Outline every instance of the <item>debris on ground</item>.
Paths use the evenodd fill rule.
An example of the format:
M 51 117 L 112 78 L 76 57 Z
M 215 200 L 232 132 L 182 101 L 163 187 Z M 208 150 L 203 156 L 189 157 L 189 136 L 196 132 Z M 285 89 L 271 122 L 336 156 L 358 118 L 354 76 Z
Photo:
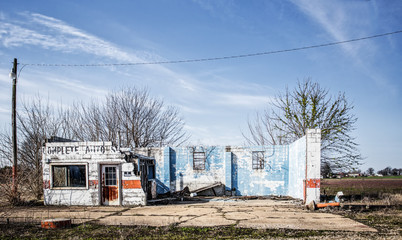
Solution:
M 217 195 L 215 188 L 217 187 L 221 187 L 223 184 L 220 182 L 215 182 L 215 183 L 208 185 L 204 187 L 199 188 L 192 191 L 190 192 L 192 193 L 196 193 L 196 195 L 201 192 L 209 190 L 213 190 L 212 191 L 214 195 L 214 196 L 218 196 Z

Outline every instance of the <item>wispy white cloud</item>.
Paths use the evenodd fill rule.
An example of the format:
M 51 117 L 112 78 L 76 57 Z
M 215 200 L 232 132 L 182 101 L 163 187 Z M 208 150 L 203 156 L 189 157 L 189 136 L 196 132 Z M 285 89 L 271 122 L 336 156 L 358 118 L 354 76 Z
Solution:
M 337 41 L 347 40 L 349 37 L 347 33 L 347 25 L 349 18 L 342 6 L 336 2 L 326 1 L 317 1 L 302 0 L 298 1 L 292 1 L 300 10 L 315 21 Z M 356 55 L 356 44 L 352 47 L 347 44 L 343 44 L 342 47 L 345 51 L 353 55 Z
M 31 45 L 53 50 L 67 52 L 73 52 L 77 51 L 92 54 L 103 57 L 107 57 L 113 59 L 118 59 L 124 61 L 140 61 L 141 59 L 135 56 L 131 55 L 115 46 L 111 43 L 103 40 L 99 38 L 67 24 L 67 23 L 57 19 L 36 13 L 21 13 L 20 15 L 26 19 L 25 23 L 11 21 L 7 22 L 3 21 L 0 26 L 0 42 L 6 47 L 18 47 L 24 45 Z M 35 30 L 37 28 L 40 30 Z
M 46 49 L 52 48 L 55 49 L 63 49 L 64 44 L 60 42 L 48 35 L 45 35 L 29 29 L 24 28 L 14 24 L 3 22 L 1 22 L 0 27 L 0 39 L 4 47 L 8 48 L 13 47 L 18 47 L 24 45 L 33 45 L 42 47 Z
M 124 63 L 131 62 L 161 61 L 165 59 L 158 55 L 150 52 L 143 51 L 136 53 L 124 50 L 112 43 L 99 38 L 80 29 L 74 27 L 61 20 L 51 17 L 36 13 L 31 13 L 25 12 L 20 14 L 22 20 L 16 21 L 9 18 L 5 18 L 0 21 L 0 44 L 7 48 L 19 47 L 29 45 L 36 46 L 44 49 L 48 49 L 56 51 L 67 52 L 82 54 L 89 54 Z M 189 78 L 166 67 L 161 65 L 145 65 L 144 68 L 152 71 L 155 75 L 164 76 L 174 82 L 176 82 L 176 86 L 188 90 L 194 90 L 195 86 Z
M 77 80 L 68 79 L 64 79 L 59 77 L 48 77 L 47 75 L 46 79 L 47 81 L 56 83 L 58 86 L 67 90 L 85 95 L 104 96 L 108 93 L 108 91 L 104 89 L 99 88 L 92 85 L 85 84 L 84 82 Z
M 209 12 L 213 15 L 219 17 L 223 19 L 228 18 L 232 18 L 236 17 L 236 15 L 234 11 L 235 6 L 233 1 L 227 0 L 193 0 L 193 2 L 197 4 L 202 8 Z
M 11 79 L 7 76 L 3 74 L 0 74 L 0 82 L 8 83 L 11 84 Z M 7 70 L 5 69 L 0 69 L 0 72 L 5 73 L 7 73 Z
M 376 2 L 372 0 L 372 3 L 364 2 L 319 1 L 303 0 L 293 0 L 292 2 L 306 15 L 321 26 L 325 31 L 337 41 L 342 41 L 368 35 L 368 29 L 373 29 L 372 22 L 364 17 L 368 14 L 378 14 L 378 8 Z M 378 47 L 371 41 L 362 41 L 360 42 L 355 42 L 352 44 L 342 44 L 340 45 L 347 55 L 352 58 L 355 65 L 378 85 L 392 94 L 397 94 L 393 85 L 376 70 L 376 68 L 366 56 L 372 56 L 372 59 L 375 59 L 376 51 Z M 364 56 L 360 53 L 364 52 Z
M 244 94 L 239 94 L 235 93 L 233 94 L 229 93 L 219 94 L 219 99 L 221 99 L 217 101 L 217 103 L 223 105 L 232 105 L 244 107 L 249 107 L 251 108 L 256 107 L 260 107 L 266 105 L 270 99 L 269 97 L 265 96 L 260 96 Z
M 176 103 L 175 106 L 179 108 L 181 111 L 191 114 L 206 114 L 207 112 L 207 111 L 198 107 L 199 108 L 197 108 L 193 106 L 188 106 L 181 104 Z
M 200 76 L 163 65 L 145 65 L 140 67 L 126 71 L 123 69 L 113 70 L 119 76 L 125 75 L 125 79 L 136 79 L 126 81 L 126 83 L 144 84 L 152 90 L 153 94 L 168 98 L 168 102 L 181 108 L 185 118 L 190 119 L 189 126 L 201 116 L 212 119 L 220 107 L 224 106 L 227 109 L 246 108 L 255 109 L 267 103 L 268 97 L 262 96 L 262 92 L 256 91 L 259 87 L 251 86 L 250 82 L 238 82 L 221 77 L 217 74 L 206 74 Z M 163 57 L 151 52 L 143 51 L 138 54 L 130 49 L 126 50 L 115 44 L 75 27 L 61 20 L 40 14 L 34 13 L 23 13 L 18 21 L 8 17 L 0 20 L 0 45 L 5 49 L 20 48 L 26 45 L 48 50 L 71 53 L 84 56 L 97 56 L 105 61 L 143 62 L 155 60 L 163 60 Z M 67 107 L 74 101 L 78 99 L 85 101 L 89 100 L 93 97 L 103 97 L 108 91 L 112 84 L 104 86 L 95 84 L 94 78 L 102 77 L 96 72 L 88 73 L 80 70 L 71 72 L 63 71 L 50 73 L 36 69 L 30 71 L 24 70 L 23 75 L 19 82 L 19 89 L 24 98 L 29 99 L 39 94 L 44 95 L 48 94 L 51 104 L 55 106 L 63 105 Z M 205 130 L 188 128 L 197 132 L 203 132 L 199 137 L 203 141 L 214 136 L 214 130 L 204 126 L 198 126 Z M 6 109 L 8 105 L 0 103 L 0 107 Z M 0 113 L 5 120 L 8 113 Z M 9 81 L 0 77 L 0 83 Z M 60 102 L 63 97 L 64 105 Z
M 11 113 L 11 110 L 6 108 L 4 108 L 0 106 L 0 114 L 7 113 L 5 114 Z

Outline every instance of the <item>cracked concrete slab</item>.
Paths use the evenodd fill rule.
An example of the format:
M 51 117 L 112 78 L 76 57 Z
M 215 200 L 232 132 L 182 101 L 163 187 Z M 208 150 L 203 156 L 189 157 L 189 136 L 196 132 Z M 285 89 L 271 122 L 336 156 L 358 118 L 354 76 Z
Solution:
M 108 225 L 128 225 L 163 226 L 176 225 L 181 227 L 190 226 L 206 227 L 231 225 L 243 228 L 252 228 L 259 229 L 274 228 L 345 231 L 363 232 L 365 231 L 376 232 L 377 230 L 360 223 L 336 214 L 316 212 L 311 212 L 303 209 L 289 201 L 261 200 L 235 200 L 212 199 L 212 201 L 201 203 L 188 202 L 175 205 L 132 207 L 107 207 L 103 206 L 95 207 L 82 207 L 76 206 L 72 207 L 60 206 L 18 207 L 0 210 L 0 222 L 6 222 L 8 218 L 12 222 L 39 222 L 44 219 L 53 218 L 70 218 L 76 224 L 90 222 Z
M 186 221 L 184 221 L 178 225 L 179 227 L 194 226 L 210 227 L 217 226 L 224 226 L 233 225 L 237 222 L 233 220 L 229 220 L 226 218 L 221 214 L 217 213 L 212 213 L 214 214 L 208 214 L 190 219 Z
M 136 225 L 147 226 L 152 226 L 156 227 L 167 226 L 180 222 L 180 217 L 178 216 L 110 216 L 95 221 L 96 223 L 106 225 L 123 225 L 132 226 Z

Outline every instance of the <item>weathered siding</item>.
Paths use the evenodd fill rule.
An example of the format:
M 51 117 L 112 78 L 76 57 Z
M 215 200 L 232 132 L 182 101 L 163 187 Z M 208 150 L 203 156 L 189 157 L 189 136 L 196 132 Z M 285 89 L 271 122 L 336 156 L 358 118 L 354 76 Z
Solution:
M 306 174 L 306 135 L 289 145 L 289 186 L 288 195 L 295 198 L 304 199 L 304 181 Z
M 135 149 L 135 153 L 150 157 L 155 159 L 155 175 L 153 180 L 156 184 L 156 192 L 160 194 L 171 192 L 180 191 L 187 187 L 192 191 L 216 183 L 222 183 L 225 188 L 217 194 L 244 196 L 285 195 L 303 199 L 308 203 L 313 200 L 319 202 L 320 182 L 320 130 L 308 130 L 305 136 L 289 145 L 237 147 L 225 146 L 166 147 L 154 148 L 143 148 Z M 125 155 L 113 148 L 110 142 L 67 142 L 65 143 L 47 143 L 44 149 L 43 162 L 43 180 L 45 205 L 102 205 L 101 190 L 101 166 L 105 164 L 118 165 L 119 193 L 119 205 L 146 205 L 147 195 L 142 189 L 140 176 L 135 174 L 135 164 L 125 160 Z M 51 166 L 85 164 L 87 171 L 86 187 L 55 188 L 52 183 Z M 201 169 L 194 169 L 194 152 L 201 152 L 205 154 L 205 167 Z M 258 160 L 263 156 L 263 164 L 253 168 L 253 151 Z
M 224 153 L 224 148 L 215 146 L 203 147 L 193 147 L 171 148 L 171 168 L 175 170 L 171 172 L 171 189 L 174 191 L 182 190 L 184 187 L 188 186 L 190 190 L 193 190 L 210 185 L 217 182 L 225 183 L 224 182 L 225 173 L 224 175 L 224 163 L 223 159 Z M 193 152 L 196 151 L 205 152 L 205 170 L 194 170 L 193 165 Z
M 320 160 L 321 156 L 321 133 L 320 129 L 308 129 L 306 132 L 306 165 L 307 169 L 306 184 L 306 197 L 305 201 L 308 205 L 311 201 L 320 202 L 320 170 L 321 164 Z
M 286 195 L 301 199 L 312 194 L 316 200 L 319 190 L 320 130 L 310 130 L 307 135 L 289 145 L 238 147 L 228 146 L 224 147 L 220 146 L 171 147 L 157 148 L 144 148 L 136 150 L 138 153 L 154 157 L 156 161 L 156 171 L 157 193 L 162 193 L 179 191 L 188 186 L 191 191 L 220 181 L 225 187 L 223 194 L 243 196 L 258 195 Z M 205 170 L 194 170 L 193 161 L 193 151 L 205 152 Z M 260 169 L 253 169 L 252 154 L 256 151 L 264 152 L 264 167 Z M 311 159 L 309 167 L 306 166 L 306 158 Z M 312 183 L 317 185 L 311 190 Z M 310 174 L 306 175 L 308 168 Z
M 47 143 L 43 150 L 43 158 L 42 162 L 43 166 L 44 205 L 101 205 L 101 165 L 106 164 L 118 165 L 118 178 L 124 180 L 139 180 L 139 176 L 126 177 L 121 175 L 122 169 L 128 171 L 133 168 L 132 163 L 127 165 L 123 154 L 118 151 L 112 146 L 111 142 L 58 142 L 54 143 Z M 85 165 L 87 171 L 85 187 L 53 187 L 53 180 L 51 174 L 51 170 L 52 166 L 59 166 L 61 165 Z M 124 205 L 136 205 L 140 204 L 145 205 L 146 201 L 145 194 L 142 189 L 124 189 L 121 185 L 121 181 L 119 181 L 119 202 Z
M 276 145 L 278 146 L 268 146 L 248 147 L 232 148 L 233 156 L 233 168 L 237 174 L 234 180 L 234 186 L 236 189 L 236 195 L 242 196 L 246 195 L 287 195 L 288 179 L 288 146 Z M 264 152 L 264 169 L 253 169 L 252 164 L 252 152 L 259 151 Z
M 146 205 L 147 198 L 145 193 L 141 187 L 141 183 L 140 176 L 137 176 L 133 174 L 125 174 L 125 172 L 135 173 L 134 172 L 134 164 L 132 163 L 124 163 L 123 162 L 121 171 L 122 173 L 121 189 L 122 201 L 122 205 Z

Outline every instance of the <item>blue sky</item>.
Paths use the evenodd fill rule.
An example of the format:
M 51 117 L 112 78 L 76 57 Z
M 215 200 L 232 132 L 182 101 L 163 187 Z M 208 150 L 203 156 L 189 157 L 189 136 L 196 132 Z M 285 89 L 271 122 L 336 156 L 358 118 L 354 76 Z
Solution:
M 339 41 L 402 30 L 402 2 L 397 0 L 381 1 L 369 0 L 335 1 L 260 1 L 199 0 L 187 1 L 181 0 L 145 1 L 1 1 L 0 6 L 0 120 L 2 128 L 10 126 L 11 96 L 11 81 L 8 76 L 14 56 L 22 63 L 98 64 L 103 63 L 151 62 L 226 56 L 286 49 Z M 152 95 L 180 108 L 193 144 L 241 145 L 245 142 L 240 132 L 246 130 L 247 119 L 265 108 L 270 100 L 287 86 L 292 89 L 299 80 L 310 77 L 335 94 L 343 90 L 355 106 L 354 112 L 358 118 L 355 132 L 364 160 L 363 170 L 373 166 L 377 171 L 387 166 L 401 167 L 402 157 L 402 33 L 385 37 L 322 48 L 245 58 L 193 63 L 107 67 L 43 67 L 27 66 L 22 70 L 18 84 L 19 102 L 39 94 L 55 105 L 62 104 L 68 106 L 75 100 L 89 101 L 102 98 L 108 91 L 130 86 L 147 87 Z

